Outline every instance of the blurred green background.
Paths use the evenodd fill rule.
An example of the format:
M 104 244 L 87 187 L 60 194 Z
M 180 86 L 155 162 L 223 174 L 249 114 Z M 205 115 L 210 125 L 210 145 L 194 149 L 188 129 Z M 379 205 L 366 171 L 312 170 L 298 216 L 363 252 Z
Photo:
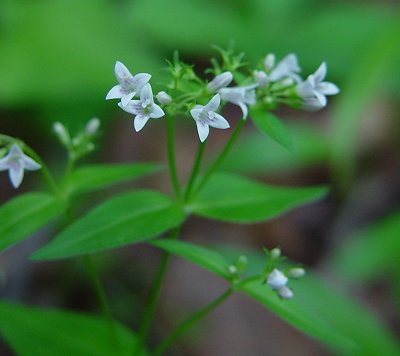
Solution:
M 400 4 L 396 1 L 258 0 L 133 0 L 52 0 L 1 0 L 0 6 L 0 133 L 22 137 L 55 167 L 59 167 L 61 153 L 51 132 L 53 121 L 62 121 L 73 130 L 82 127 L 91 117 L 98 116 L 103 124 L 103 148 L 94 159 L 110 161 L 165 159 L 165 149 L 157 146 L 165 127 L 148 126 L 140 136 L 130 132 L 130 118 L 119 110 L 114 102 L 104 100 L 106 93 L 115 83 L 113 68 L 116 60 L 121 61 L 134 72 L 150 72 L 155 93 L 165 78 L 165 61 L 176 48 L 183 59 L 203 67 L 214 52 L 210 45 L 225 47 L 233 40 L 238 51 L 244 51 L 249 62 L 254 64 L 270 51 L 281 57 L 291 52 L 297 53 L 304 76 L 312 73 L 324 59 L 328 64 L 328 80 L 339 85 L 342 94 L 331 98 L 327 109 L 313 114 L 284 109 L 277 113 L 291 128 L 297 150 L 291 154 L 250 127 L 224 166 L 227 170 L 238 171 L 280 184 L 331 184 L 331 197 L 316 207 L 254 227 L 238 230 L 249 239 L 238 242 L 256 247 L 279 244 L 289 256 L 317 269 L 330 270 L 342 282 L 346 281 L 395 333 L 400 334 L 400 283 L 397 277 L 400 267 L 400 203 Z M 191 153 L 195 151 L 196 132 L 189 121 L 178 130 L 177 143 L 183 173 L 190 168 Z M 291 343 L 305 354 L 325 354 L 325 350 L 301 335 L 295 335 Z M 0 202 L 16 194 L 9 186 L 6 175 L 0 174 Z M 254 322 L 274 327 L 280 321 L 268 319 Z M 211 139 L 211 149 L 222 146 L 223 138 Z M 3 257 L 3 267 L 12 269 L 14 265 L 7 256 Z M 24 290 L 19 299 L 32 300 L 31 290 Z M 211 224 L 210 228 L 228 236 L 230 231 Z M 185 286 L 175 281 L 175 287 L 185 295 Z M 26 189 L 33 184 L 33 179 L 27 176 Z M 3 294 L 11 296 L 13 284 Z M 163 187 L 169 184 L 160 181 L 153 184 Z M 276 335 L 269 333 L 266 339 L 273 340 Z M 199 228 L 199 222 L 193 221 L 192 228 Z M 283 355 L 282 349 L 270 354 Z

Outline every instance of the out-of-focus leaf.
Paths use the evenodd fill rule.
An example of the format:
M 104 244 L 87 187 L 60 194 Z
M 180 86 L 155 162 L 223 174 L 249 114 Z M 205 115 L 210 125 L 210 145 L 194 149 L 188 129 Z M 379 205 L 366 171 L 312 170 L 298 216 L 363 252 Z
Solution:
M 18 196 L 0 207 L 0 250 L 3 250 L 22 240 L 27 238 L 35 232 L 47 224 L 52 220 L 63 213 L 66 207 L 65 202 L 50 194 L 34 192 L 25 194 Z
M 86 166 L 73 172 L 67 183 L 67 190 L 71 193 L 78 193 L 103 188 L 121 182 L 140 178 L 157 172 L 161 170 L 161 166 L 159 164 L 147 163 L 134 163 L 136 164 L 98 165 Z
M 136 336 L 125 327 L 114 321 L 114 334 L 104 319 L 88 315 L 62 311 L 43 309 L 8 303 L 2 301 L 0 305 L 0 331 L 2 336 L 17 354 L 23 356 L 39 355 L 44 356 L 63 355 L 86 356 L 91 355 L 95 356 L 126 355 L 131 355 L 136 341 Z
M 331 263 L 334 270 L 341 274 L 341 277 L 356 282 L 360 283 L 378 276 L 390 270 L 396 271 L 400 265 L 400 211 L 375 223 L 345 240 L 345 244 L 339 248 L 331 259 Z
M 283 122 L 272 113 L 264 110 L 256 109 L 252 109 L 250 113 L 253 121 L 257 128 L 262 132 L 286 148 L 290 151 L 293 151 L 294 149 L 293 141 L 289 130 Z
M 183 222 L 185 215 L 182 209 L 161 193 L 153 191 L 135 191 L 118 195 L 106 201 L 91 211 L 87 215 L 68 227 L 51 242 L 33 254 L 32 259 L 48 260 L 64 258 L 91 253 L 102 250 L 114 248 L 147 240 L 157 236 Z
M 290 124 L 288 128 L 292 135 L 295 148 L 294 152 L 289 152 L 280 145 L 271 140 L 267 140 L 258 132 L 252 132 L 239 139 L 229 155 L 221 165 L 221 169 L 248 174 L 267 174 L 285 172 L 303 168 L 323 163 L 329 158 L 329 144 L 324 134 L 311 125 L 294 125 Z
M 203 268 L 224 278 L 229 278 L 228 268 L 229 264 L 225 258 L 221 255 L 215 251 L 191 244 L 174 240 L 158 239 L 151 242 L 151 244 L 164 250 L 184 258 Z
M 297 328 L 327 345 L 340 354 L 357 355 L 375 354 L 384 355 L 395 355 L 400 351 L 399 346 L 392 336 L 368 310 L 361 306 L 359 302 L 354 300 L 337 289 L 334 284 L 307 270 L 307 275 L 299 280 L 289 280 L 289 286 L 294 292 L 294 298 L 290 300 L 281 300 L 276 293 L 261 281 L 254 280 L 244 283 L 237 284 L 238 289 L 247 294 Z M 178 241 L 162 240 L 162 243 L 155 245 L 181 257 L 211 272 L 219 275 L 228 280 L 230 276 L 219 272 L 227 269 L 227 262 L 222 256 L 213 250 L 191 244 Z M 230 260 L 235 260 L 241 255 L 246 255 L 253 266 L 258 265 L 258 271 L 261 272 L 265 266 L 265 256 L 255 251 L 236 248 L 236 258 L 232 258 L 234 248 L 229 248 L 228 254 Z M 224 255 L 224 248 L 219 247 L 220 254 Z
M 277 216 L 289 210 L 316 200 L 324 196 L 327 192 L 326 187 L 311 187 L 301 188 L 270 186 L 249 180 L 239 176 L 227 174 L 215 174 L 210 179 L 208 183 L 200 193 L 194 197 L 187 208 L 195 214 L 206 217 L 218 220 L 247 223 L 267 220 Z

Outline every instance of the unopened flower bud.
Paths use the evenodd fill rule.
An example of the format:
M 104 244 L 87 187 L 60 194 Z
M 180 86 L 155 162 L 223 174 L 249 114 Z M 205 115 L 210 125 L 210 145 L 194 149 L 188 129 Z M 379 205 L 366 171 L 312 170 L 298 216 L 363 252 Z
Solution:
M 70 137 L 68 132 L 62 123 L 58 122 L 55 122 L 53 125 L 53 130 L 62 144 L 67 145 L 68 145 L 70 141 Z
M 288 279 L 284 274 L 284 273 L 277 269 L 275 269 L 268 275 L 267 282 L 267 283 L 272 289 L 277 290 L 278 290 L 285 286 L 288 281 Z
M 268 82 L 269 82 L 267 74 L 263 71 L 255 71 L 254 75 L 255 81 L 258 85 L 259 87 L 263 87 L 267 86 Z
M 277 247 L 277 248 L 272 249 L 270 252 L 270 257 L 273 259 L 277 259 L 281 256 L 281 252 L 280 248 Z
M 159 91 L 161 92 L 157 93 L 156 97 L 159 103 L 163 105 L 167 105 L 171 103 L 172 99 L 171 96 L 164 91 Z
M 304 276 L 305 274 L 305 270 L 302 268 L 297 267 L 295 268 L 290 269 L 288 273 L 289 277 L 294 278 L 300 278 Z
M 100 126 L 100 120 L 97 118 L 92 118 L 87 124 L 85 130 L 86 134 L 90 135 L 94 135 L 98 130 Z
M 231 264 L 228 268 L 228 272 L 232 275 L 238 274 L 237 273 L 238 271 L 236 266 L 232 265 Z
M 243 255 L 239 256 L 239 257 L 237 261 L 237 264 L 242 267 L 245 267 L 247 265 L 248 261 L 247 257 Z
M 269 71 L 274 67 L 275 63 L 275 55 L 271 53 L 267 55 L 264 60 L 264 66 L 267 71 Z
M 285 286 L 282 287 L 277 290 L 279 297 L 283 299 L 292 299 L 294 295 L 292 290 Z
M 225 87 L 229 85 L 233 79 L 233 76 L 231 72 L 227 71 L 216 76 L 207 86 L 207 90 L 210 92 L 216 92 Z

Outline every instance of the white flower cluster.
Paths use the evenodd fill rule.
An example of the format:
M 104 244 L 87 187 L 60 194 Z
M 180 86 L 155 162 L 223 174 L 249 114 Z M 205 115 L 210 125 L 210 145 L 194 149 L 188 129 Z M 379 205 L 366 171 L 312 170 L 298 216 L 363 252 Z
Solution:
M 264 100 L 264 103 L 279 103 L 283 94 L 287 104 L 299 107 L 299 100 L 303 109 L 315 111 L 327 105 L 326 95 L 335 95 L 340 91 L 335 84 L 323 81 L 326 75 L 326 64 L 322 63 L 315 73 L 310 75 L 303 81 L 300 75 L 301 70 L 297 58 L 294 54 L 289 54 L 276 63 L 275 54 L 268 54 L 263 61 L 262 69 L 254 71 L 254 76 L 246 79 L 246 85 L 228 87 L 234 79 L 235 71 L 224 71 L 203 87 L 200 97 L 193 96 L 193 102 L 197 99 L 204 100 L 204 93 L 215 94 L 206 105 L 185 104 L 196 124 L 199 137 L 201 142 L 205 141 L 209 134 L 209 127 L 224 129 L 230 128 L 228 121 L 217 112 L 222 101 L 231 103 L 240 107 L 243 119 L 247 119 L 249 107 L 255 105 L 258 99 Z M 108 92 L 106 99 L 121 99 L 119 105 L 121 109 L 134 115 L 134 129 L 139 132 L 151 118 L 160 118 L 165 116 L 163 109 L 154 102 L 152 89 L 149 83 L 151 75 L 147 73 L 140 73 L 133 76 L 123 63 L 117 61 L 115 65 L 115 74 L 119 83 Z M 170 105 L 172 100 L 170 95 L 163 90 L 155 96 L 161 105 Z M 189 81 L 196 75 L 192 71 Z M 183 66 L 179 66 L 173 69 L 181 70 Z M 139 96 L 139 100 L 133 100 L 134 96 Z M 197 83 L 202 82 L 198 77 Z M 179 102 L 174 104 L 179 106 Z
M 121 101 L 118 105 L 125 111 L 134 115 L 134 127 L 136 131 L 140 131 L 145 125 L 150 118 L 162 118 L 165 114 L 161 107 L 154 103 L 154 100 L 151 85 L 148 83 L 151 77 L 151 75 L 147 73 L 140 73 L 133 76 L 123 63 L 117 61 L 115 65 L 115 74 L 119 84 L 113 87 L 107 94 L 106 99 L 121 99 Z M 157 94 L 158 101 L 165 104 L 171 101 L 164 91 Z M 135 96 L 139 96 L 140 100 L 132 100 Z

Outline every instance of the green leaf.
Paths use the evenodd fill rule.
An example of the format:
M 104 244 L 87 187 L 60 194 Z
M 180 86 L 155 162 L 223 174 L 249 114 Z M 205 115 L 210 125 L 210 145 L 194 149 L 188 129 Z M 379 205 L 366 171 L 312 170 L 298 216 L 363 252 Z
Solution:
M 185 218 L 184 211 L 167 197 L 157 192 L 144 190 L 126 193 L 113 197 L 92 210 L 84 217 L 68 227 L 51 242 L 32 255 L 33 259 L 47 260 L 64 258 L 96 252 L 102 250 L 114 248 L 147 240 L 157 236 L 168 230 L 181 224 Z
M 292 325 L 327 345 L 340 354 L 363 355 L 394 355 L 399 353 L 399 346 L 391 335 L 372 314 L 357 301 L 335 288 L 334 284 L 312 272 L 308 270 L 307 275 L 299 280 L 289 280 L 289 286 L 294 292 L 294 298 L 290 300 L 281 300 L 276 293 L 260 280 L 252 280 L 235 284 L 238 289 L 248 295 Z M 265 266 L 266 258 L 263 254 L 253 250 L 234 248 L 225 246 L 218 249 L 220 253 L 210 249 L 183 242 L 170 240 L 158 240 L 153 242 L 154 245 L 179 256 L 209 271 L 229 280 L 229 274 L 226 273 L 228 264 L 227 260 L 235 261 L 240 255 L 246 255 L 254 271 L 262 272 Z
M 91 355 L 96 356 L 125 355 L 131 355 L 134 349 L 136 338 L 127 328 L 114 321 L 115 335 L 114 337 L 109 326 L 104 319 L 88 315 L 69 312 L 29 307 L 0 301 L 0 332 L 3 337 L 16 353 L 21 356 L 39 355 L 43 356 L 64 355 L 84 356 Z
M 273 186 L 257 183 L 239 176 L 227 174 L 214 174 L 205 187 L 193 200 L 187 208 L 195 214 L 206 217 L 219 220 L 235 222 L 256 222 L 270 219 L 287 211 L 294 208 L 316 200 L 322 197 L 327 193 L 327 189 L 323 187 L 314 187 L 298 188 Z
M 400 225 L 400 211 L 390 216 L 386 217 L 354 234 L 346 239 L 344 244 L 334 255 L 331 259 L 332 269 L 339 273 L 345 278 L 353 282 L 360 283 L 367 280 L 370 280 L 391 270 L 396 272 L 399 264 L 400 248 L 400 241 L 399 237 Z
M 271 112 L 255 108 L 251 110 L 250 114 L 254 123 L 259 130 L 277 142 L 286 148 L 290 151 L 293 151 L 294 149 L 293 141 L 289 131 L 285 124 Z
M 64 202 L 50 194 L 33 192 L 18 196 L 0 207 L 0 215 L 1 219 L 0 228 L 0 250 L 3 250 L 23 240 L 47 224 L 59 215 L 62 214 L 66 207 Z
M 162 239 L 158 239 L 151 242 L 151 244 L 164 250 L 182 257 L 203 268 L 224 278 L 229 278 L 229 274 L 228 270 L 229 264 L 225 258 L 217 252 L 198 246 L 192 244 L 174 240 Z
M 104 188 L 113 184 L 140 178 L 157 172 L 161 170 L 161 165 L 150 163 L 134 163 L 136 164 L 99 165 L 87 166 L 74 171 L 67 183 L 67 190 L 71 193 L 77 193 Z

